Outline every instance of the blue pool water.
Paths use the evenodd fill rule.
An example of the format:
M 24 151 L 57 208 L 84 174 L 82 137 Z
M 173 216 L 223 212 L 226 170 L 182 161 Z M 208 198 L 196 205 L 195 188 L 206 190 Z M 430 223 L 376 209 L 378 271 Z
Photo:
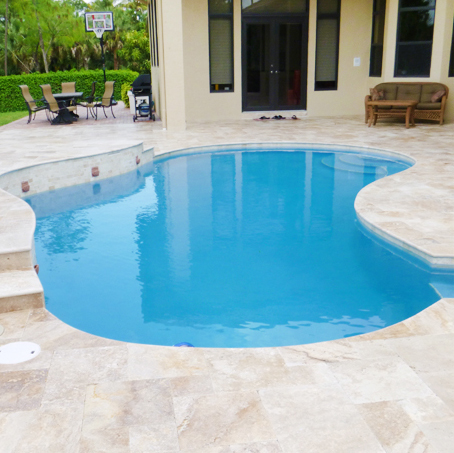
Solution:
M 441 298 L 436 288 L 452 284 L 452 274 L 433 270 L 376 239 L 361 228 L 354 211 L 354 199 L 361 188 L 377 179 L 408 168 L 406 162 L 351 153 L 330 152 L 233 151 L 229 152 L 192 154 L 159 159 L 152 165 L 116 178 L 32 196 L 27 200 L 37 214 L 35 246 L 48 309 L 67 324 L 97 335 L 132 342 L 166 345 L 188 342 L 197 347 L 256 347 L 301 344 L 341 338 L 373 331 L 406 319 Z

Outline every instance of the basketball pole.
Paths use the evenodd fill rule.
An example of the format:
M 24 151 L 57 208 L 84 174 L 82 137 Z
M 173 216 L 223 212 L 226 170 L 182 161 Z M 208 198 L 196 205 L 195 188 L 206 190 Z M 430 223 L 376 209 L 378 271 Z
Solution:
M 105 61 L 104 51 L 103 40 L 103 35 L 101 35 L 100 40 L 101 49 L 102 55 L 102 64 L 104 79 L 104 83 L 106 83 L 106 78 Z

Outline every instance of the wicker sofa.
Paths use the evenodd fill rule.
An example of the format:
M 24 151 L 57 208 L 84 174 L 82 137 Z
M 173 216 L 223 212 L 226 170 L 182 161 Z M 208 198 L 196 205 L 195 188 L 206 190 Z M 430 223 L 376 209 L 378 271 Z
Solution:
M 389 82 L 387 83 L 381 83 L 374 87 L 377 93 L 381 94 L 382 99 L 387 100 L 414 100 L 418 101 L 415 111 L 415 120 L 428 120 L 437 122 L 443 125 L 446 102 L 449 92 L 449 88 L 444 84 L 433 82 Z M 365 99 L 365 118 L 367 124 L 369 115 L 367 102 L 373 100 L 371 95 L 367 95 Z M 438 102 L 432 102 L 432 96 L 436 93 L 444 90 L 445 93 Z M 394 109 L 384 107 L 379 109 L 379 112 L 386 113 L 398 112 Z

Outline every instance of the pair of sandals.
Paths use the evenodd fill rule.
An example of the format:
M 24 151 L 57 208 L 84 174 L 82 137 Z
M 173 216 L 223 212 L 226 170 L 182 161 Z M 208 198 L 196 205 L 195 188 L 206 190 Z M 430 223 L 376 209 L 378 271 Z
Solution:
M 280 115 L 276 115 L 272 117 L 272 119 L 276 120 L 280 120 L 285 119 L 287 118 Z M 271 118 L 269 117 L 264 116 L 260 117 L 260 120 L 267 120 Z M 296 120 L 298 119 L 296 115 L 294 115 L 290 118 Z

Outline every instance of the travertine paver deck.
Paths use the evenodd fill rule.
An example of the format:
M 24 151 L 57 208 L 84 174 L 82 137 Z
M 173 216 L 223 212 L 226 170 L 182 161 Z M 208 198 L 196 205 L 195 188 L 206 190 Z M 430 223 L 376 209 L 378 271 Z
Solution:
M 43 350 L 36 359 L 18 365 L 0 366 L 0 452 L 195 452 L 199 453 L 292 452 L 453 452 L 454 439 L 454 299 L 444 299 L 414 317 L 392 327 L 363 336 L 319 344 L 248 350 L 172 348 L 122 343 L 91 336 L 67 326 L 42 309 L 0 314 L 0 324 L 6 327 L 0 345 L 19 340 L 35 341 Z M 0 129 L 0 173 L 40 162 L 90 154 L 86 144 L 89 138 L 100 149 L 111 149 L 130 140 L 140 140 L 155 148 L 156 154 L 179 148 L 226 143 L 289 142 L 353 145 L 401 152 L 417 160 L 415 167 L 366 187 L 357 198 L 356 208 L 366 221 L 424 253 L 449 261 L 454 255 L 454 125 L 420 125 L 406 131 L 401 124 L 381 123 L 369 130 L 361 117 L 338 119 L 303 119 L 299 121 L 244 121 L 191 125 L 182 133 L 163 131 L 160 123 L 133 123 L 126 114 L 116 120 L 82 121 L 72 126 L 49 127 L 42 118 L 27 126 L 24 120 Z

